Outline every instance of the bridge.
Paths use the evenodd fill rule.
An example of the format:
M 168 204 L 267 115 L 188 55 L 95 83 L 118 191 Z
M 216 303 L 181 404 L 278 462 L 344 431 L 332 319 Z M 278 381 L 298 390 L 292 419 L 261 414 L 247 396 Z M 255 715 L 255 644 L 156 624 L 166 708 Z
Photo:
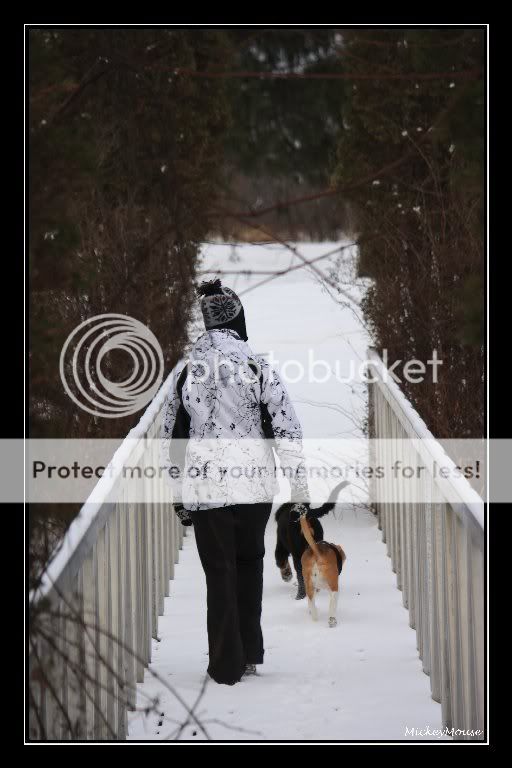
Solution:
M 329 741 L 476 738 L 466 733 L 484 729 L 485 675 L 485 547 L 483 501 L 466 480 L 440 477 L 434 467 L 451 462 L 384 367 L 359 324 L 352 302 L 335 302 L 315 274 L 299 268 L 253 291 L 260 278 L 250 272 L 261 264 L 280 269 L 296 260 L 282 249 L 243 248 L 232 266 L 228 247 L 218 245 L 205 251 L 205 271 L 239 270 L 235 290 L 244 293 L 250 341 L 255 351 L 275 350 L 279 357 L 304 359 L 309 348 L 329 359 L 367 358 L 374 383 L 341 385 L 334 378 L 322 385 L 289 384 L 289 389 L 304 426 L 305 436 L 345 441 L 365 453 L 368 449 L 377 463 L 388 464 L 397 455 L 426 466 L 426 473 L 411 483 L 387 476 L 378 488 L 352 485 L 324 526 L 327 539 L 342 543 L 348 557 L 342 577 L 338 627 L 332 630 L 323 621 L 312 623 L 303 601 L 293 601 L 293 587 L 282 582 L 273 562 L 274 528 L 271 521 L 267 529 L 263 613 L 266 659 L 260 674 L 231 688 L 208 683 L 204 579 L 190 529 L 184 529 L 174 514 L 169 489 L 163 481 L 141 479 L 137 501 L 128 492 L 122 466 L 154 467 L 168 378 L 112 460 L 113 473 L 102 478 L 70 527 L 36 594 L 30 595 L 32 627 L 29 655 L 29 737 L 34 740 L 324 740 Z M 314 256 L 313 246 L 300 247 L 307 257 Z M 357 305 L 358 287 L 353 284 L 351 300 Z M 361 423 L 369 412 L 369 430 Z

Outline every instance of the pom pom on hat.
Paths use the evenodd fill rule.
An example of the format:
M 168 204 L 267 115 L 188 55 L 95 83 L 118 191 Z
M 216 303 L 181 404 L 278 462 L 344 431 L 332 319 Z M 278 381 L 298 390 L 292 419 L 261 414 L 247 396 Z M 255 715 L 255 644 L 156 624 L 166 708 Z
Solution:
M 221 281 L 218 277 L 217 279 L 205 282 L 202 283 L 197 289 L 197 293 L 200 297 L 205 296 L 219 295 L 222 291 L 222 286 Z

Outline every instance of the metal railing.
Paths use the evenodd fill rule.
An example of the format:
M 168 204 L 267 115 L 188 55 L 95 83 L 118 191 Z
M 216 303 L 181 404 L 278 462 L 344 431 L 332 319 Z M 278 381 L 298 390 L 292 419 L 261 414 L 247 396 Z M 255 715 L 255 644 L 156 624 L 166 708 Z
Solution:
M 69 528 L 36 593 L 30 595 L 29 673 L 29 738 L 34 740 L 125 739 L 127 731 L 127 710 L 135 706 L 136 684 L 143 681 L 145 668 L 151 662 L 152 638 L 157 638 L 158 617 L 163 614 L 164 596 L 168 596 L 185 530 L 174 513 L 169 489 L 163 480 L 145 480 L 144 466 L 157 467 L 159 463 L 156 455 L 168 379 L 162 386 L 137 426 L 128 435 L 112 459 L 112 473 L 106 472 Z M 122 468 L 130 459 L 130 467 L 140 467 L 140 482 L 146 484 L 139 496 L 144 502 L 133 501 L 134 495 L 126 493 Z
M 484 732 L 485 689 L 485 606 L 484 595 L 485 575 L 484 564 L 485 550 L 484 503 L 466 479 L 460 477 L 455 481 L 441 477 L 434 467 L 454 465 L 394 381 L 387 377 L 381 358 L 372 350 L 369 354 L 369 406 L 372 459 L 376 466 L 390 467 L 396 455 L 402 455 L 412 467 L 420 460 L 427 471 L 419 478 L 402 483 L 399 477 L 387 471 L 374 504 L 383 538 L 409 615 L 410 626 L 416 630 L 418 651 L 425 673 L 430 676 L 432 699 L 441 703 L 443 727 L 454 730 L 454 738 L 476 738 L 456 732 Z

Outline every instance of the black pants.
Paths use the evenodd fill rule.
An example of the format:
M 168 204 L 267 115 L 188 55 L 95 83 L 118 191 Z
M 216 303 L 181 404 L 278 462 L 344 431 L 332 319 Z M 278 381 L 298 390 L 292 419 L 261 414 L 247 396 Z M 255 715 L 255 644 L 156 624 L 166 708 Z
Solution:
M 209 649 L 209 660 L 208 673 L 218 683 L 233 684 L 240 680 L 247 663 L 259 664 L 263 662 L 264 651 L 261 624 L 263 581 L 264 533 L 273 504 L 269 503 L 237 505 L 220 508 L 191 512 L 197 545 L 207 584 L 207 622 Z

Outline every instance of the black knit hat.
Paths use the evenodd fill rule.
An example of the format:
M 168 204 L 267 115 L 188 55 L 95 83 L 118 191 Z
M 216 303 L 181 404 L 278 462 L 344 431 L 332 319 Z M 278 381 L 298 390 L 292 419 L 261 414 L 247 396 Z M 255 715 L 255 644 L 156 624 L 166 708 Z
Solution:
M 236 293 L 231 289 L 222 285 L 219 278 L 211 281 L 202 283 L 197 290 L 198 294 L 201 298 L 201 309 L 206 330 L 221 329 L 227 329 L 234 330 L 246 342 L 248 338 L 246 330 L 244 308 Z

